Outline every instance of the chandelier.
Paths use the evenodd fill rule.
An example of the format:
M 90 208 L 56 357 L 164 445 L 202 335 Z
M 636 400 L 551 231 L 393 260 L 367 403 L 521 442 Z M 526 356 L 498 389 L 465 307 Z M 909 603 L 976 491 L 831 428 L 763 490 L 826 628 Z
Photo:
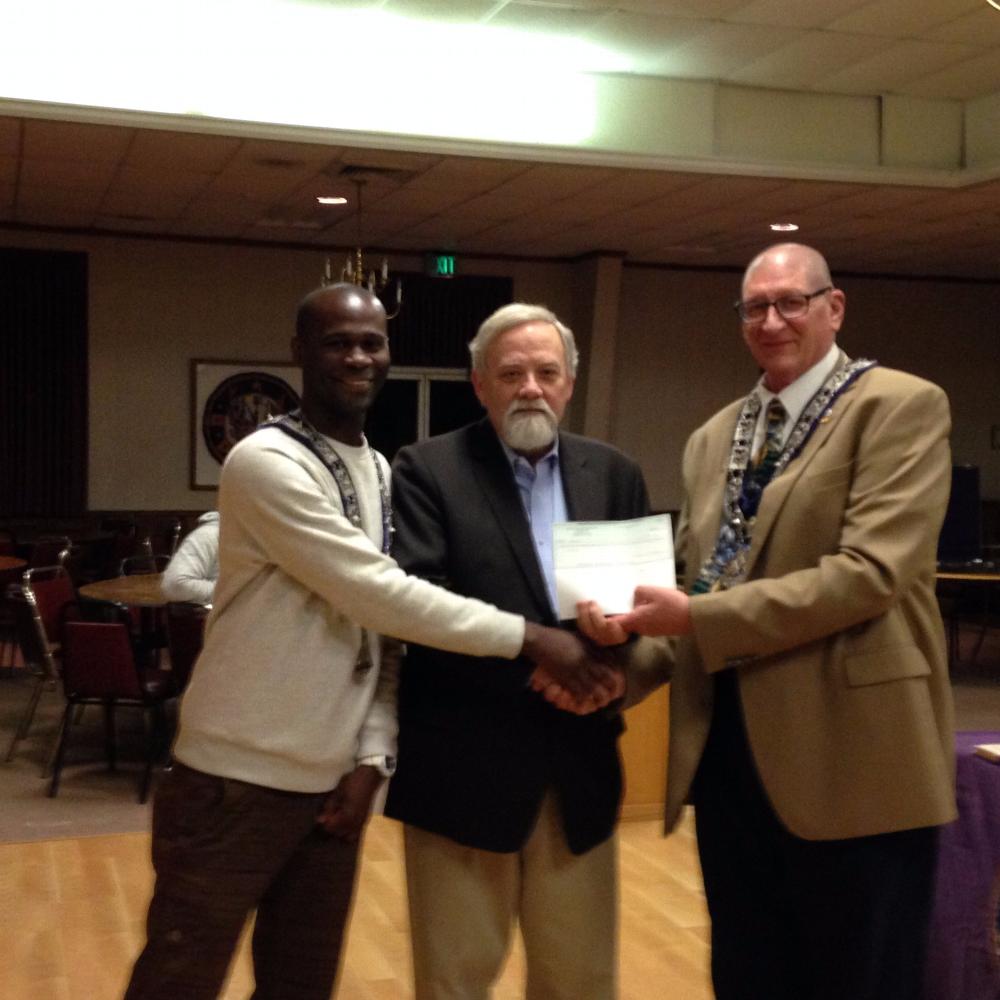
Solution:
M 350 179 L 356 188 L 357 209 L 356 213 L 357 233 L 356 245 L 352 253 L 348 254 L 338 279 L 334 279 L 331 257 L 326 258 L 322 284 L 326 286 L 332 284 L 336 280 L 367 287 L 369 291 L 380 296 L 390 283 L 388 261 L 383 257 L 379 270 L 372 268 L 366 271 L 362 248 L 362 193 L 366 179 L 354 177 Z M 387 319 L 392 319 L 399 314 L 402 303 L 402 291 L 401 280 L 397 278 L 395 282 L 393 305 L 391 309 L 386 303 Z

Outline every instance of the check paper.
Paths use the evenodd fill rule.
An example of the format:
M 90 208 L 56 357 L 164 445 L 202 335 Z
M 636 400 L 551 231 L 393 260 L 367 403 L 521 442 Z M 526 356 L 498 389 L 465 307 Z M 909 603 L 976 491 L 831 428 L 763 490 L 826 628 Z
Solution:
M 594 600 L 608 614 L 623 613 L 632 610 L 634 590 L 639 585 L 676 587 L 672 531 L 670 514 L 663 514 L 629 520 L 592 522 L 582 521 L 553 524 L 554 563 L 559 619 L 575 619 L 577 601 Z

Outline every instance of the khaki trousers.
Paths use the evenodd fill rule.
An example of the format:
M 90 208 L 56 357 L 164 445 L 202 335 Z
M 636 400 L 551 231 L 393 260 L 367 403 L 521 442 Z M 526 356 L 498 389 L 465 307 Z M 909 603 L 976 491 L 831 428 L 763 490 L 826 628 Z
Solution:
M 486 1000 L 509 951 L 514 924 L 519 922 L 527 958 L 526 1000 L 613 1000 L 617 992 L 617 841 L 615 835 L 583 855 L 573 855 L 567 847 L 555 798 L 551 793 L 544 800 L 536 826 L 524 847 L 517 853 L 498 853 L 462 846 L 447 838 L 407 825 L 404 834 L 416 1000 Z

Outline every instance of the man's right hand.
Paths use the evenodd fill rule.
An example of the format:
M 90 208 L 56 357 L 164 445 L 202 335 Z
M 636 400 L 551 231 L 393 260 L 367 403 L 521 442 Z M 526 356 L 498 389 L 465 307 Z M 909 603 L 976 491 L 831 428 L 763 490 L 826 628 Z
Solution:
M 548 679 L 563 688 L 580 702 L 592 699 L 599 703 L 606 703 L 618 688 L 617 678 L 611 666 L 600 657 L 598 652 L 573 633 L 560 629 L 543 626 L 526 620 L 522 652 L 543 670 Z

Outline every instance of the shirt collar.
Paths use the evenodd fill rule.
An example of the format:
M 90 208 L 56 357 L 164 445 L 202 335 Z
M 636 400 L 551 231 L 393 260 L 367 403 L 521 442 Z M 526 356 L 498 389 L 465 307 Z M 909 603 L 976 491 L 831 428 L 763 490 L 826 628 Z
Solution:
M 512 470 L 516 468 L 518 460 L 531 465 L 527 458 L 510 448 L 504 440 L 498 437 L 502 448 L 511 466 Z M 549 450 L 539 458 L 535 465 L 554 459 L 557 463 L 559 458 L 559 435 L 557 433 Z
M 822 359 L 778 393 L 771 392 L 764 384 L 764 375 L 759 381 L 755 390 L 761 401 L 761 410 L 765 410 L 772 399 L 776 397 L 780 399 L 791 421 L 797 420 L 804 408 L 825 382 L 836 366 L 840 355 L 839 347 L 834 343 Z

